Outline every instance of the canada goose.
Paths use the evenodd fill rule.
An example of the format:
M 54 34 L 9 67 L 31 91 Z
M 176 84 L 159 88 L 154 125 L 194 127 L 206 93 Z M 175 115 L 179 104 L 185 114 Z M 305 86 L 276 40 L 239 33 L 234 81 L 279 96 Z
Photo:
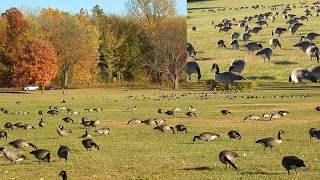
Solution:
M 177 125 L 175 127 L 178 133 L 180 131 L 185 131 L 187 134 L 187 127 L 186 129 L 185 125 L 181 124 Z
M 293 25 L 289 26 L 289 30 L 293 36 L 297 31 L 298 29 L 298 25 L 297 27 L 294 23 Z
M 243 33 L 242 36 L 243 41 L 246 42 L 250 39 L 251 35 L 250 33 Z
M 296 23 L 297 23 L 299 22 L 295 19 L 291 19 L 285 23 L 288 24 L 292 25 Z
M 314 132 L 320 131 L 316 128 L 310 128 L 309 133 L 310 139 L 311 141 L 312 137 L 315 137 L 316 139 L 316 133 Z
M 39 127 L 43 128 L 45 125 L 45 123 L 42 118 L 41 118 L 38 124 L 39 126 Z
M 0 131 L 0 139 L 5 137 L 7 140 L 7 132 L 4 131 Z
M 229 72 L 238 72 L 240 75 L 245 66 L 246 65 L 244 60 L 237 60 L 239 59 L 235 60 L 232 62 L 230 67 L 229 68 Z
M 290 112 L 286 111 L 280 110 L 282 111 L 278 111 L 278 115 L 279 113 L 281 116 L 285 116 Z
M 272 31 L 272 37 L 274 34 L 278 34 L 278 36 L 279 36 L 287 30 L 286 28 L 278 27 Z
M 255 115 L 250 115 L 246 117 L 245 116 L 244 120 L 248 120 L 246 119 L 251 120 L 258 120 L 261 118 L 259 116 Z
M 34 129 L 35 129 L 34 126 L 33 126 L 29 124 L 25 124 L 24 123 L 23 128 L 27 130 Z
M 25 123 L 16 123 L 12 125 L 18 128 L 24 128 Z
M 91 121 L 89 120 L 86 119 L 88 118 L 83 117 L 80 124 L 81 124 L 86 127 L 89 128 L 91 124 Z
M 178 112 L 182 110 L 180 107 L 176 107 L 172 109 L 174 110 L 172 111 Z
M 243 28 L 244 32 L 247 32 L 249 30 L 249 26 L 248 25 L 244 25 Z M 251 35 L 250 34 L 250 36 L 251 36 Z
M 97 129 L 93 132 L 96 132 L 101 135 L 105 135 L 110 134 L 110 130 L 111 132 L 110 128 L 99 128 L 101 129 Z
M 48 111 L 47 112 L 47 113 L 53 116 L 57 115 L 59 112 L 58 110 L 53 109 Z
M 228 168 L 228 164 L 232 166 L 234 169 L 238 170 L 238 166 L 232 162 L 238 157 L 240 156 L 236 153 L 232 151 L 231 151 L 226 150 L 219 153 L 219 159 L 221 163 L 226 164 L 226 171 Z
M 57 130 L 58 134 L 62 137 L 70 135 L 72 133 L 71 129 L 68 129 L 61 125 L 60 125 Z
M 256 143 L 260 144 L 264 146 L 264 150 L 267 148 L 265 147 L 270 147 L 272 151 L 272 148 L 277 146 L 281 144 L 282 142 L 281 136 L 279 136 L 283 133 L 284 133 L 281 129 L 278 133 L 278 138 L 270 137 L 262 139 L 259 140 L 254 143 Z
M 232 113 L 230 111 L 226 110 L 221 110 L 221 112 L 223 115 L 227 115 L 230 114 L 231 116 Z
M 142 121 L 135 118 L 130 120 L 129 120 L 127 124 L 127 125 L 132 124 L 140 124 L 141 122 Z
M 214 63 L 211 70 L 216 69 L 215 75 L 214 77 L 216 78 L 214 78 L 216 82 L 221 83 L 221 82 L 224 83 L 231 83 L 238 80 L 244 80 L 244 78 L 242 76 L 234 74 L 235 73 L 228 72 L 224 72 L 220 73 L 219 70 L 219 66 L 215 63 Z
M 274 47 L 275 49 L 278 45 L 281 50 L 281 45 L 278 39 L 271 39 L 269 42 L 271 47 L 274 49 Z
M 320 79 L 320 65 L 316 65 L 318 66 L 314 66 L 308 69 L 310 73 L 318 79 Z
M 90 134 L 88 129 L 86 129 L 85 134 L 80 137 L 81 138 L 92 138 L 92 135 Z
M 258 42 L 252 42 L 248 43 L 242 46 L 245 47 L 248 51 L 248 53 L 249 55 L 251 51 L 252 55 L 254 51 L 262 49 L 262 45 L 257 43 Z
M 188 111 L 191 112 L 195 112 L 196 110 L 196 108 L 192 106 L 188 106 Z
M 170 125 L 160 125 L 153 128 L 153 129 L 161 131 L 163 133 L 167 131 L 171 130 L 173 134 L 175 133 L 174 128 L 169 126 Z
M 57 152 L 59 159 L 60 160 L 62 158 L 66 159 L 64 160 L 67 161 L 70 154 L 70 149 L 66 146 L 60 145 L 60 146 Z
M 8 123 L 5 123 L 4 127 L 7 129 L 12 129 L 13 131 L 13 126 L 11 122 L 6 122 Z
M 319 64 L 319 48 L 315 46 L 309 46 L 306 50 L 306 52 L 312 61 L 312 59 L 314 56 Z
M 219 29 L 219 33 L 222 31 L 227 33 L 230 29 L 233 29 L 230 27 L 223 27 Z
M 199 140 L 210 141 L 218 137 L 221 137 L 219 136 L 221 135 L 210 132 L 204 132 L 202 133 L 198 136 L 194 136 L 193 140 L 193 144 L 196 140 L 197 139 Z
M 150 119 L 146 119 L 146 120 L 140 122 L 143 123 L 146 125 L 150 125 L 149 126 L 157 124 L 155 122 L 155 121 Z
M 275 16 L 270 16 L 271 23 L 272 22 L 276 21 L 275 20 Z
M 266 57 L 269 61 L 270 63 L 270 58 L 272 55 L 272 49 L 268 48 L 265 48 L 261 50 L 256 53 L 256 55 L 258 55 L 265 60 L 263 61 L 265 62 Z
M 188 75 L 189 80 L 191 80 L 191 74 L 197 73 L 198 75 L 198 80 L 202 79 L 201 78 L 201 73 L 200 68 L 197 62 L 195 61 L 188 61 L 186 64 L 186 71 Z
M 170 115 L 174 116 L 174 111 L 173 110 L 169 110 L 164 113 L 168 115 L 170 116 Z
M 251 29 L 247 32 L 250 33 L 252 32 L 256 34 L 262 30 L 262 28 L 260 27 L 255 27 Z
M 263 113 L 261 117 L 262 121 L 263 120 L 267 119 L 270 120 L 270 118 L 272 115 L 271 114 Z
M 186 115 L 190 118 L 193 116 L 196 117 L 196 114 L 194 112 L 190 112 L 190 111 L 185 114 Z
M 74 123 L 74 120 L 72 118 L 68 117 L 64 117 L 62 120 L 67 123 Z
M 314 109 L 317 111 L 320 111 L 320 106 L 318 106 Z
M 24 148 L 31 146 L 32 147 L 35 149 L 37 149 L 37 148 L 34 144 L 30 143 L 29 144 L 26 140 L 22 139 L 18 139 L 13 141 L 12 141 L 8 143 L 9 145 L 15 148 L 25 150 Z
M 0 148 L 0 152 L 1 150 L 4 154 L 4 157 L 9 160 L 12 162 L 10 163 L 15 162 L 21 161 L 25 159 L 26 159 L 26 157 L 18 151 L 5 148 Z
M 41 111 L 38 111 L 39 116 L 40 115 L 43 115 L 43 111 L 39 110 Z
M 223 40 L 218 40 L 216 44 L 217 44 L 218 48 L 222 47 L 226 48 L 226 46 Z
M 270 120 L 281 118 L 283 116 L 279 113 L 275 113 L 271 115 Z
M 295 156 L 285 156 L 282 160 L 282 164 L 284 168 L 288 171 L 288 174 L 290 174 L 290 170 L 295 170 L 296 174 L 297 174 L 297 173 L 296 169 L 302 167 L 306 167 L 303 160 L 300 159 Z
M 98 120 L 91 120 L 90 122 L 90 126 L 94 127 L 94 128 L 98 126 L 100 123 L 100 121 Z
M 230 140 L 233 139 L 241 139 L 241 136 L 239 132 L 233 130 L 228 132 L 228 137 L 229 135 Z
M 306 39 L 311 41 L 311 42 L 317 38 L 319 35 L 320 37 L 320 34 L 312 32 L 308 32 L 310 33 L 305 34 L 307 35 L 301 36 L 300 42 L 303 40 L 301 39 Z
M 234 40 L 239 38 L 240 34 L 238 32 L 234 32 L 233 34 L 232 32 L 231 39 L 235 39 Z
M 315 46 L 315 44 L 308 41 L 304 41 L 300 42 L 294 45 L 294 47 L 297 47 L 305 52 L 307 51 L 305 50 L 309 49 L 307 48 L 311 46 Z
M 154 121 L 155 122 L 157 126 L 162 123 L 165 123 L 166 121 L 166 120 L 159 118 L 155 118 Z
M 59 176 L 63 177 L 62 178 L 62 180 L 67 180 L 67 175 L 66 171 L 61 171 L 59 174 Z
M 66 103 L 66 101 L 64 99 L 60 102 L 62 103 Z
M 261 27 L 263 25 L 267 25 L 268 27 L 268 23 L 266 21 L 262 20 L 261 21 L 257 21 L 256 24 L 257 24 Z
M 128 107 L 127 110 L 130 111 L 135 111 L 137 108 L 137 106 L 132 106 L 134 107 Z
M 98 151 L 100 148 L 92 139 L 91 139 L 86 139 L 82 141 L 83 146 L 88 150 L 90 147 L 91 151 L 94 146 Z
M 157 112 L 160 114 L 162 114 L 162 109 L 158 109 Z
M 187 43 L 187 50 L 188 54 L 190 57 L 194 57 L 196 54 L 196 52 L 193 46 L 189 43 Z
M 303 68 L 297 68 L 295 69 L 294 69 L 289 77 L 289 82 L 300 83 L 304 83 L 310 81 L 314 82 L 318 82 L 318 79 L 310 73 L 307 69 Z
M 46 160 L 49 164 L 51 161 L 51 155 L 49 150 L 43 149 L 39 149 L 35 150 L 29 153 L 32 154 L 39 160 L 39 164 L 41 161 L 41 159 L 44 163 Z
M 192 26 L 192 31 L 196 31 L 197 30 L 196 26 Z
M 238 49 L 239 48 L 239 44 L 238 40 L 235 39 L 231 41 L 230 44 L 234 50 L 234 48 Z

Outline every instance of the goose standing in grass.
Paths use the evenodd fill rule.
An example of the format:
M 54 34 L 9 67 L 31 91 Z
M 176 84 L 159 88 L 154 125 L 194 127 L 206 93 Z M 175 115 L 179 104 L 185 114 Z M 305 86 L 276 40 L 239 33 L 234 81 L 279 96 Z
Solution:
M 228 132 L 228 137 L 229 135 L 230 140 L 233 139 L 239 139 L 240 141 L 241 137 L 241 136 L 239 132 L 233 130 Z
M 318 82 L 318 79 L 307 70 L 308 69 L 302 68 L 297 68 L 295 69 L 294 69 L 289 77 L 289 82 L 300 83 L 313 82 Z
M 278 27 L 272 31 L 272 36 L 276 34 L 278 34 L 278 36 L 279 36 L 287 30 L 286 28 Z
M 230 27 L 223 27 L 219 29 L 219 33 L 222 31 L 227 33 L 227 32 L 233 28 Z
M 81 138 L 92 138 L 92 135 L 90 134 L 88 129 L 86 129 L 85 134 L 80 137 Z
M 187 132 L 187 127 L 186 129 L 185 125 L 181 124 L 177 125 L 175 127 L 177 131 L 177 132 L 182 131 L 183 132 L 184 130 L 186 134 Z
M 225 151 L 220 152 L 219 157 L 219 159 L 221 163 L 226 164 L 226 170 L 228 170 L 228 164 L 232 166 L 234 169 L 238 170 L 238 166 L 236 164 L 235 165 L 233 161 L 238 157 L 240 156 L 236 153 L 232 151 L 225 150 Z
M 302 50 L 304 51 L 302 52 L 307 52 L 305 51 L 309 48 L 307 47 L 314 46 L 315 46 L 315 44 L 308 41 L 303 41 L 298 43 L 292 46 L 297 47 Z
M 60 160 L 62 158 L 66 160 L 64 161 L 67 161 L 70 154 L 70 149 L 66 146 L 60 145 L 60 146 L 57 152 L 59 159 Z
M 67 175 L 66 171 L 61 171 L 59 174 L 59 176 L 63 177 L 62 178 L 62 180 L 67 180 Z
M 246 42 L 251 38 L 251 34 L 249 33 L 243 33 L 242 36 L 243 41 Z
M 233 39 L 234 40 L 239 38 L 240 34 L 237 32 L 235 32 L 231 34 L 231 39 Z
M 297 31 L 299 26 L 298 26 L 294 24 L 289 26 L 289 30 L 293 36 Z
M 171 130 L 173 134 L 175 133 L 174 128 L 169 126 L 170 125 L 161 125 L 157 126 L 152 129 L 157 130 L 158 130 L 162 132 L 163 133 L 167 132 L 165 131 L 170 131 Z
M 282 166 L 287 170 L 288 174 L 290 174 L 290 170 L 295 170 L 295 171 L 297 175 L 297 170 L 295 169 L 302 167 L 306 167 L 303 160 L 298 158 L 299 157 L 293 156 L 285 156 L 282 160 Z
M 314 109 L 317 111 L 320 111 L 320 106 L 318 106 Z
M 270 58 L 272 55 L 272 49 L 268 48 L 265 48 L 261 50 L 256 53 L 257 56 L 259 56 L 264 59 L 264 63 L 266 58 L 267 58 L 270 63 Z
M 234 48 L 238 49 L 239 48 L 239 44 L 238 40 L 235 39 L 231 41 L 230 44 L 234 50 Z
M 278 45 L 281 50 L 281 45 L 278 39 L 271 39 L 269 42 L 270 45 L 274 50 Z
M 247 32 L 250 33 L 252 32 L 256 34 L 260 32 L 262 29 L 261 27 L 255 27 L 253 28 Z
M 1 150 L 4 154 L 4 157 L 9 160 L 12 162 L 10 163 L 15 162 L 21 161 L 25 159 L 26 159 L 26 157 L 18 151 L 17 150 L 13 150 L 5 148 L 0 148 L 0 152 Z
M 261 139 L 255 142 L 255 143 L 262 144 L 260 145 L 264 146 L 264 150 L 268 147 L 270 147 L 272 151 L 272 148 L 277 146 L 281 144 L 282 143 L 281 134 L 285 133 L 281 130 L 278 132 L 278 136 L 277 138 L 273 137 L 269 137 L 267 138 Z
M 164 113 L 170 116 L 174 116 L 174 111 L 173 110 L 169 110 Z
M 193 116 L 196 117 L 196 114 L 194 112 L 190 112 L 190 111 L 185 114 L 186 115 L 190 118 Z
M 189 43 L 187 43 L 187 50 L 188 54 L 190 57 L 194 57 L 196 54 L 196 52 L 193 46 Z
M 49 150 L 43 149 L 39 149 L 35 150 L 29 153 L 32 154 L 39 160 L 39 164 L 41 161 L 41 159 L 44 163 L 46 161 L 50 163 L 51 161 L 51 155 Z
M 44 128 L 45 124 L 45 123 L 41 117 L 39 124 L 38 122 L 38 124 L 40 128 Z
M 218 40 L 216 44 L 217 44 L 218 48 L 222 47 L 221 48 L 223 47 L 226 48 L 226 46 L 224 42 L 224 40 Z
M 261 44 L 259 44 L 256 42 L 252 42 L 248 43 L 242 46 L 244 47 L 248 50 L 248 54 L 250 54 L 250 51 L 253 55 L 253 52 L 259 50 L 263 48 Z
M 230 67 L 229 68 L 229 72 L 235 72 L 239 73 L 239 76 L 243 70 L 245 66 L 246 65 L 244 60 L 237 60 L 239 59 L 235 60 L 232 62 Z
M 3 131 L 0 131 L 0 139 L 5 137 L 7 140 L 8 137 L 7 132 Z
M 8 123 L 5 123 L 4 127 L 7 129 L 12 129 L 13 131 L 13 124 L 10 122 L 6 122 Z
M 320 65 L 316 65 L 318 66 L 314 66 L 308 69 L 309 72 L 318 79 L 320 79 Z
M 310 139 L 311 141 L 312 137 L 316 138 L 317 136 L 316 137 L 316 132 L 319 131 L 317 128 L 310 128 L 309 133 Z
M 228 84 L 238 80 L 244 80 L 245 78 L 239 75 L 237 75 L 231 72 L 224 72 L 220 73 L 219 70 L 219 66 L 215 63 L 214 63 L 211 70 L 217 69 L 216 70 L 214 77 L 215 81 L 219 83 L 224 83 Z
M 309 56 L 312 61 L 312 59 L 314 56 L 319 64 L 319 48 L 315 46 L 309 46 L 306 50 L 307 55 Z
M 226 115 L 231 114 L 229 115 L 233 114 L 229 111 L 227 110 L 221 110 L 220 113 L 221 111 L 222 115 Z
M 57 130 L 58 134 L 62 137 L 70 135 L 72 133 L 71 129 L 68 129 L 61 125 L 60 125 Z
M 218 137 L 220 137 L 220 135 L 215 133 L 209 132 L 204 132 L 202 133 L 198 136 L 194 136 L 193 141 L 194 144 L 197 139 L 199 140 L 210 141 Z
M 91 149 L 91 151 L 94 146 L 98 151 L 100 148 L 92 139 L 86 139 L 82 141 L 83 146 L 87 149 L 85 150 Z
M 22 139 L 19 139 L 9 142 L 9 145 L 15 148 L 24 150 L 25 151 L 24 147 L 25 148 L 31 146 L 32 148 L 37 149 L 37 148 L 34 144 L 30 143 L 29 144 L 26 140 Z
M 310 32 L 305 35 L 301 36 L 300 43 L 303 39 L 310 40 L 312 42 L 314 40 L 319 36 L 320 36 L 320 34 L 312 32 Z
M 201 77 L 201 73 L 200 68 L 197 62 L 195 61 L 188 61 L 186 64 L 186 71 L 188 75 L 188 79 L 191 80 L 191 75 L 195 73 L 197 73 L 198 77 L 198 81 L 199 81 Z

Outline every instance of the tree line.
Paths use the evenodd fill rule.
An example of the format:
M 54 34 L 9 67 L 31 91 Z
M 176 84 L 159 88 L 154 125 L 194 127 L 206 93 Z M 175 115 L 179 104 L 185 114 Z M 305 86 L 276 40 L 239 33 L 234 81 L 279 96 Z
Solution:
M 18 9 L 13 7 L 3 12 L 0 18 L 0 87 L 12 87 L 35 83 L 43 87 L 50 85 L 66 87 L 73 85 L 93 85 L 97 83 L 105 83 L 127 81 L 138 81 L 148 83 L 171 83 L 175 89 L 179 87 L 179 81 L 185 81 L 184 72 L 187 55 L 185 48 L 186 44 L 186 17 L 177 15 L 174 0 L 165 1 L 157 0 L 152 1 L 128 0 L 126 3 L 127 15 L 106 14 L 98 5 L 94 6 L 90 13 L 82 8 L 78 13 L 74 14 L 51 8 L 42 9 L 37 12 L 27 12 L 23 13 Z

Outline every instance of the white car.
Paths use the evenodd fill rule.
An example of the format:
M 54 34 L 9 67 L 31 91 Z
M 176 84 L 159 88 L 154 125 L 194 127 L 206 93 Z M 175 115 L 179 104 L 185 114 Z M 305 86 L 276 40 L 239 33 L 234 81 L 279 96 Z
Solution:
M 33 85 L 29 85 L 22 88 L 23 91 L 35 91 L 39 90 L 39 86 L 32 84 Z

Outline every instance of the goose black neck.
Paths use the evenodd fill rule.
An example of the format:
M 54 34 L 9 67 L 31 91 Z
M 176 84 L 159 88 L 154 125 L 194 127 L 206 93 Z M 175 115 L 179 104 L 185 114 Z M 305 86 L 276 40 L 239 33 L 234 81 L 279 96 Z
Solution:
M 216 66 L 216 72 L 218 75 L 219 71 L 219 66 L 216 64 L 215 68 Z
M 281 140 L 281 132 L 279 132 L 278 135 L 278 140 Z

